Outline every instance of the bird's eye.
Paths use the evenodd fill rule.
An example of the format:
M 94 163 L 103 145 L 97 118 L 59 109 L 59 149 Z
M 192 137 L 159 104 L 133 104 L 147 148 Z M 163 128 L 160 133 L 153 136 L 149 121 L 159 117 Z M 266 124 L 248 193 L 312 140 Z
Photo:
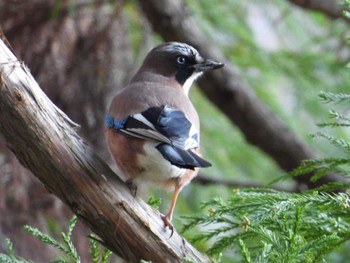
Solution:
M 178 64 L 185 64 L 186 60 L 186 57 L 182 56 L 178 56 L 177 59 Z

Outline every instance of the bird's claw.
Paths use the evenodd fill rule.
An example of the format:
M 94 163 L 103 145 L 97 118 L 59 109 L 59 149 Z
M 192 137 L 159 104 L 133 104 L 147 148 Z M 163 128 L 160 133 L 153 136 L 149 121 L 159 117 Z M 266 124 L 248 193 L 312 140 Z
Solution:
M 132 180 L 128 180 L 125 182 L 130 191 L 132 196 L 135 197 L 137 193 L 137 187 L 133 182 Z
M 164 223 L 166 229 L 168 227 L 171 232 L 170 237 L 170 238 L 172 237 L 174 232 L 174 228 L 171 222 L 168 217 L 168 216 L 161 215 L 161 217 Z

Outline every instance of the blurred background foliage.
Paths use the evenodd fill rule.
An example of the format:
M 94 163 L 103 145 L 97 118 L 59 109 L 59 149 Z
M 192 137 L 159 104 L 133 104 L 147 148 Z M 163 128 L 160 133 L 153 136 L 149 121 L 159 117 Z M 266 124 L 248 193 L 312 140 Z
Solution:
M 305 140 L 323 156 L 341 156 L 345 153 L 339 148 L 331 146 L 322 139 L 312 139 L 310 135 L 318 131 L 317 123 L 328 118 L 328 108 L 336 105 L 326 106 L 320 102 L 318 95 L 323 91 L 338 93 L 346 93 L 350 85 L 349 72 L 346 68 L 350 55 L 348 43 L 348 22 L 341 19 L 331 19 L 319 12 L 308 11 L 292 4 L 288 1 L 272 0 L 255 0 L 247 1 L 225 0 L 219 1 L 207 0 L 185 1 L 189 10 L 212 43 L 221 49 L 230 61 L 237 66 L 241 75 L 254 90 L 258 97 L 268 105 L 297 135 Z M 248 144 L 239 130 L 194 87 L 190 92 L 190 96 L 201 117 L 201 137 L 203 154 L 214 166 L 201 172 L 209 177 L 234 180 L 238 182 L 265 185 L 285 174 L 272 159 L 255 147 Z M 126 81 L 134 74 L 149 49 L 162 41 L 160 37 L 154 35 L 136 0 L 130 0 L 123 3 L 123 17 L 131 50 L 130 54 L 131 68 Z M 180 230 L 182 223 L 181 215 L 201 214 L 200 204 L 216 196 L 223 198 L 230 196 L 234 189 L 220 185 L 203 185 L 192 183 L 183 190 L 178 201 L 174 217 L 174 225 Z M 162 212 L 167 206 L 171 195 L 156 190 L 153 194 L 163 197 Z M 349 138 L 347 130 L 340 128 L 335 130 L 327 129 L 327 133 Z M 51 14 L 53 21 L 58 14 L 60 1 L 56 1 L 57 5 Z M 295 183 L 291 180 L 286 180 L 280 184 L 287 189 Z M 69 14 L 75 16 L 74 0 Z M 120 8 L 119 5 L 108 4 L 108 8 Z M 342 107 L 341 112 L 346 113 L 350 109 Z

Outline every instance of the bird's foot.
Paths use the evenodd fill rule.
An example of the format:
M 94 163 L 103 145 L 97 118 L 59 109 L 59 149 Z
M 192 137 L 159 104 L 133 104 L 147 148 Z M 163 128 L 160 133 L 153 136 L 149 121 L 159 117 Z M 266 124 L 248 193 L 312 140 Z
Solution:
M 161 216 L 161 217 L 164 223 L 166 229 L 168 227 L 171 232 L 170 237 L 170 238 L 172 237 L 174 232 L 174 228 L 172 224 L 170 219 L 169 219 L 167 215 L 166 216 L 162 215 Z
M 125 182 L 131 193 L 133 197 L 135 197 L 137 193 L 137 187 L 133 182 L 132 180 L 128 179 L 129 180 L 125 180 L 127 181 Z

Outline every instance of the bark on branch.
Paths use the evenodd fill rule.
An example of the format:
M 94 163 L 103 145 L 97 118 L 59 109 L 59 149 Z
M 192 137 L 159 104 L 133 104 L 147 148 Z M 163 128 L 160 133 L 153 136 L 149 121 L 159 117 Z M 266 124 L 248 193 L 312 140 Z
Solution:
M 196 262 L 209 262 L 208 258 L 197 251 L 175 231 L 173 236 L 169 239 L 169 231 L 165 230 L 159 212 L 151 208 L 138 198 L 133 198 L 129 191 L 118 177 L 92 150 L 77 134 L 74 123 L 47 98 L 22 62 L 18 61 L 1 39 L 0 42 L 0 130 L 6 138 L 9 147 L 15 154 L 22 164 L 26 167 L 45 185 L 48 190 L 58 197 L 71 208 L 86 225 L 102 239 L 106 246 L 126 260 L 132 262 L 139 262 L 140 258 L 156 262 L 181 262 L 185 257 Z
M 178 41 L 188 43 L 199 49 L 201 54 L 205 56 L 225 63 L 225 67 L 218 71 L 210 72 L 201 78 L 198 82 L 200 88 L 210 101 L 218 107 L 243 133 L 248 142 L 256 146 L 272 157 L 276 161 L 280 167 L 286 171 L 291 171 L 300 165 L 302 160 L 315 158 L 316 154 L 306 143 L 295 135 L 270 109 L 267 105 L 257 98 L 254 92 L 244 80 L 240 77 L 239 70 L 229 61 L 225 57 L 222 52 L 211 43 L 198 26 L 198 24 L 188 12 L 185 6 L 181 0 L 139 0 L 145 14 L 152 25 L 155 32 L 159 33 L 166 41 Z M 310 175 L 296 177 L 295 180 L 298 182 L 309 187 L 314 187 L 330 181 L 339 180 L 343 179 L 335 175 L 327 175 L 315 183 L 309 182 Z

